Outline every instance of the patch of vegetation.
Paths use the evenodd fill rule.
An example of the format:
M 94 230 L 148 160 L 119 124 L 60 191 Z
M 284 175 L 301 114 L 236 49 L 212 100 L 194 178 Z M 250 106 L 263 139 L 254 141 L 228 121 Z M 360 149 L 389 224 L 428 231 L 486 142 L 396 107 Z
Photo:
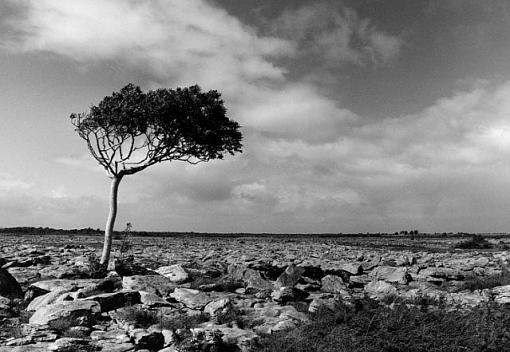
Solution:
M 10 320 L 7 324 L 5 321 L 0 324 L 0 341 L 1 341 L 6 338 L 21 338 L 26 336 L 26 332 L 24 330 L 18 323 L 12 323 Z
M 195 277 L 191 283 L 190 288 L 197 289 L 201 289 L 201 286 L 210 285 L 214 285 L 214 291 L 227 292 L 234 292 L 236 289 L 244 287 L 244 283 L 230 279 L 226 277 L 220 278 L 215 278 L 207 276 L 198 276 L 200 277 Z
M 210 316 L 206 313 L 201 312 L 200 314 L 190 315 L 183 314 L 178 316 L 174 318 L 170 318 L 162 317 L 158 323 L 160 324 L 162 328 L 167 329 L 173 330 L 182 329 L 191 329 L 201 324 L 210 320 Z
M 242 329 L 250 329 L 256 326 L 264 323 L 264 319 L 255 320 L 251 320 L 244 316 L 240 310 L 236 308 L 232 308 L 227 310 L 226 312 L 221 312 L 215 315 L 214 319 L 216 323 L 222 325 L 226 325 L 229 327 L 236 327 Z
M 491 275 L 483 276 L 478 276 L 468 277 L 464 282 L 461 287 L 461 289 L 466 289 L 472 291 L 478 290 L 489 289 L 499 286 L 510 285 L 510 271 L 507 267 L 503 266 L 501 273 Z
M 422 310 L 426 310 L 430 307 L 441 308 L 445 308 L 446 304 L 444 297 L 436 297 L 425 295 L 420 294 L 412 297 L 407 297 L 401 296 L 397 294 L 389 295 L 382 298 L 379 302 L 386 305 L 397 304 L 401 304 L 410 305 L 418 307 Z
M 87 267 L 87 272 L 86 274 L 91 278 L 97 279 L 98 278 L 102 278 L 106 277 L 107 273 L 107 265 L 100 264 L 100 260 L 95 253 L 91 253 L 87 256 L 86 269 Z
M 121 259 L 126 256 L 129 256 L 133 246 L 132 245 L 131 241 L 130 236 L 132 229 L 132 223 L 128 222 L 124 231 L 123 234 L 117 233 L 115 234 L 114 239 L 121 240 L 120 246 L 118 247 L 119 257 Z
M 83 344 L 85 345 L 72 345 L 64 347 L 58 349 L 59 352 L 91 352 L 100 351 L 99 347 L 87 344 Z
M 459 249 L 489 249 L 493 247 L 493 245 L 485 238 L 481 235 L 475 234 L 470 239 L 462 241 L 458 243 L 457 243 L 452 247 Z
M 141 327 L 146 328 L 150 326 L 161 322 L 157 312 L 145 309 L 139 306 L 129 306 L 119 310 L 115 313 L 117 313 L 117 319 L 128 322 L 132 322 Z
M 399 303 L 391 308 L 368 302 L 360 311 L 348 310 L 341 314 L 331 313 L 317 315 L 311 323 L 293 330 L 265 336 L 251 347 L 252 352 L 379 352 L 451 352 L 470 351 L 475 352 L 510 351 L 510 312 L 494 307 L 489 306 L 468 311 L 427 310 Z
M 179 341 L 176 343 L 178 351 L 187 352 L 240 352 L 240 350 L 237 346 L 224 343 L 222 339 L 223 334 L 219 330 L 213 331 L 193 333 L 192 331 L 186 330 L 179 337 Z

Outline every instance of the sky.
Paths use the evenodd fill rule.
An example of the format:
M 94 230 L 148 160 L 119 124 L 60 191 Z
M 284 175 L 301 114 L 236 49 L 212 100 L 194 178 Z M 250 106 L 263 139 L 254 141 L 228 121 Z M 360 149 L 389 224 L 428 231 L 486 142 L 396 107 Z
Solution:
M 35 226 L 62 228 L 103 228 L 107 217 L 110 180 L 74 130 L 68 115 L 84 111 L 130 82 L 146 90 L 200 85 L 203 89 L 220 91 L 230 118 L 240 123 L 243 136 L 243 153 L 196 165 L 177 161 L 158 164 L 122 180 L 119 191 L 119 210 L 116 226 L 120 231 L 130 221 L 134 230 L 163 231 L 309 233 L 391 232 L 415 229 L 425 232 L 510 232 L 510 208 L 510 3 L 506 0 L 278 0 L 2 0 L 0 10 L 0 227 Z

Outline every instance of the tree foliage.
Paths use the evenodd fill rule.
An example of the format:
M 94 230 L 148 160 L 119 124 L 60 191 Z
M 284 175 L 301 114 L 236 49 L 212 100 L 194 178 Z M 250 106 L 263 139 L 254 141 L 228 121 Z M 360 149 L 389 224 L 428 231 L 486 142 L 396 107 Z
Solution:
M 118 92 L 106 97 L 97 105 L 91 107 L 89 113 L 72 114 L 71 119 L 80 137 L 85 140 L 92 155 L 105 169 L 110 177 L 115 177 L 133 174 L 159 162 L 171 160 L 178 160 L 194 163 L 216 159 L 222 159 L 225 153 L 233 154 L 241 151 L 242 136 L 239 130 L 239 124 L 226 116 L 226 111 L 220 93 L 214 90 L 203 93 L 198 85 L 186 88 L 168 89 L 158 89 L 144 93 L 138 86 L 128 84 Z

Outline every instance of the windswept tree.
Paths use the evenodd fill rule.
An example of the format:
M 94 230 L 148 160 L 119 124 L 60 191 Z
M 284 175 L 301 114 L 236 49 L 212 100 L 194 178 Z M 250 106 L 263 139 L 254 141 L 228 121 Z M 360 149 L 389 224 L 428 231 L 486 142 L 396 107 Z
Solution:
M 117 197 L 119 184 L 123 177 L 134 174 L 160 162 L 178 160 L 194 164 L 215 159 L 222 159 L 226 153 L 233 154 L 241 151 L 242 136 L 239 130 L 239 124 L 226 116 L 226 110 L 220 94 L 216 91 L 202 92 L 199 86 L 173 89 L 158 89 L 145 93 L 137 86 L 129 84 L 117 92 L 104 98 L 97 106 L 92 106 L 87 113 L 70 114 L 71 120 L 81 138 L 85 140 L 91 154 L 105 170 L 111 180 L 110 209 L 106 224 L 104 244 L 100 264 L 107 265 L 110 255 L 115 220 L 117 212 Z

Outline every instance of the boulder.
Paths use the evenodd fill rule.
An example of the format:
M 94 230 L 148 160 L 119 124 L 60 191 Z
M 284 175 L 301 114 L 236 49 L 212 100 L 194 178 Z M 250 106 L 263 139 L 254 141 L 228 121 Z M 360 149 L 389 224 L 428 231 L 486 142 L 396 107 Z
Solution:
M 135 263 L 133 257 L 127 257 L 129 258 L 117 259 L 114 262 L 114 267 L 119 276 L 123 277 L 127 276 L 142 275 L 154 275 L 155 272 L 144 267 L 137 263 Z
M 504 286 L 500 286 L 492 288 L 492 294 L 494 298 L 494 301 L 499 304 L 508 305 L 510 304 L 510 285 L 506 285 Z
M 71 349 L 74 350 L 79 350 L 78 346 L 83 345 L 81 346 L 88 345 L 88 341 L 86 339 L 70 337 L 63 337 L 53 342 L 52 344 L 48 345 L 48 350 L 51 351 L 62 351 L 66 350 L 66 351 Z
M 48 347 L 51 344 L 42 342 L 40 342 L 33 344 L 16 346 L 12 345 L 8 345 L 8 347 L 4 347 L 0 346 L 0 352 L 48 352 Z M 30 337 L 24 337 L 23 340 L 26 340 Z
M 343 307 L 342 303 L 333 295 L 326 295 L 322 294 L 317 296 L 313 298 L 308 307 L 308 312 L 312 314 L 321 314 L 324 309 L 330 312 L 340 312 Z
M 304 268 L 295 266 L 296 265 L 289 265 L 285 270 L 277 279 L 275 283 L 275 288 L 279 289 L 283 287 L 292 287 L 296 285 L 301 277 L 305 270 Z
M 352 275 L 360 275 L 363 273 L 363 269 L 361 265 L 357 263 L 344 263 L 340 265 L 338 269 L 346 272 Z
M 68 325 L 68 326 L 89 325 L 93 323 L 96 316 L 102 311 L 99 303 L 92 301 L 77 300 L 79 301 L 70 301 L 57 303 L 48 305 L 41 308 L 36 311 L 29 320 L 30 324 L 39 325 L 47 325 L 52 328 Z
M 460 271 L 455 269 L 440 267 L 435 268 L 431 267 L 423 269 L 419 271 L 417 277 L 420 279 L 436 283 L 441 283 L 445 281 L 456 280 L 464 280 L 464 274 Z
M 156 307 L 169 306 L 170 304 L 167 300 L 153 293 L 148 292 L 144 291 L 139 291 L 140 297 L 140 303 L 141 303 L 146 306 L 151 307 Z
M 50 280 L 36 281 L 30 285 L 49 292 L 52 291 L 64 290 L 71 291 L 75 291 L 82 288 L 97 287 L 98 284 L 104 280 L 98 279 L 54 279 Z
M 321 291 L 325 292 L 334 293 L 338 293 L 343 292 L 347 290 L 347 286 L 344 282 L 341 277 L 333 275 L 326 275 L 321 281 L 322 286 L 321 287 Z
M 208 294 L 197 290 L 185 288 L 177 288 L 169 295 L 177 301 L 192 309 L 201 309 L 205 307 L 209 303 L 213 300 Z
M 232 300 L 228 297 L 213 301 L 207 304 L 204 309 L 204 312 L 208 314 L 213 317 L 220 313 L 225 313 L 230 309 L 232 308 Z
M 251 293 L 270 291 L 273 289 L 273 283 L 263 278 L 259 272 L 253 269 L 247 269 L 243 276 L 243 280 L 245 284 L 246 293 L 250 294 Z
M 450 293 L 447 295 L 445 297 L 447 303 L 452 305 L 465 307 L 466 308 L 470 308 L 477 307 L 481 305 L 486 305 L 489 301 L 489 294 L 485 295 L 479 292 L 460 292 L 456 293 Z M 495 302 L 500 303 L 495 300 Z
M 141 275 L 127 276 L 123 277 L 122 282 L 122 286 L 124 290 L 144 291 L 156 294 L 162 297 L 168 296 L 177 286 L 177 284 L 173 282 L 168 278 L 164 276 L 157 274 L 159 275 Z
M 117 309 L 123 307 L 127 305 L 131 305 L 140 303 L 140 293 L 137 291 L 118 291 L 120 292 L 105 293 L 84 298 L 84 300 L 90 301 L 94 301 L 98 302 L 101 308 L 101 312 L 106 312 Z
M 12 275 L 4 268 L 0 268 L 0 295 L 9 298 L 23 298 L 23 292 L 20 285 Z
M 275 289 L 271 294 L 271 298 L 276 302 L 283 305 L 294 300 L 295 298 L 293 287 L 282 287 Z
M 177 264 L 173 265 L 160 267 L 158 269 L 154 270 L 161 275 L 162 275 L 168 278 L 173 282 L 178 283 L 183 283 L 189 280 L 190 278 L 189 274 L 188 273 L 181 265 Z
M 73 300 L 70 296 L 68 291 L 64 289 L 53 291 L 48 293 L 37 297 L 32 300 L 25 310 L 30 311 L 34 311 L 38 310 L 43 307 L 48 305 L 60 302 Z
M 403 267 L 383 266 L 379 266 L 372 270 L 369 276 L 377 280 L 383 280 L 391 283 L 408 284 L 412 279 L 411 275 L 408 272 L 407 268 Z
M 382 299 L 389 296 L 397 295 L 397 289 L 391 284 L 385 281 L 380 280 L 378 281 L 373 281 L 367 284 L 364 289 L 367 294 L 368 294 L 370 298 L 375 299 Z
M 221 326 L 218 326 L 217 329 L 221 331 L 223 335 L 222 338 L 223 342 L 228 345 L 249 346 L 252 341 L 257 340 L 258 336 L 254 331 L 237 328 L 233 328 Z
M 51 258 L 46 255 L 42 255 L 40 256 L 25 258 L 16 258 L 4 266 L 8 267 L 26 267 L 38 265 L 38 264 L 47 265 L 51 263 Z
M 148 331 L 144 329 L 135 329 L 130 332 L 130 336 L 133 340 L 135 344 L 135 349 L 137 350 L 146 349 L 152 351 L 157 351 L 163 348 L 165 342 L 164 337 L 162 333 L 157 331 Z

